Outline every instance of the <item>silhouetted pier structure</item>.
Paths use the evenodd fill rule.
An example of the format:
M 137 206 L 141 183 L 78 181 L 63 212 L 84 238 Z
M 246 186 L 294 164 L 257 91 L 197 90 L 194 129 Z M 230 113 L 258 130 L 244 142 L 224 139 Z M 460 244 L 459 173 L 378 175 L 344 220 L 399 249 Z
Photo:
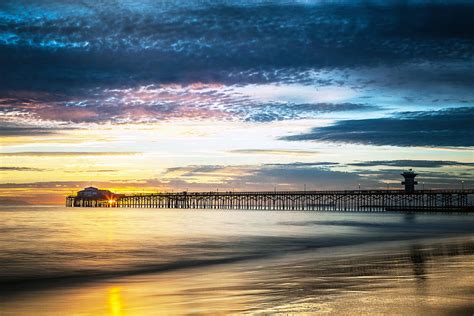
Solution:
M 94 199 L 76 196 L 67 196 L 66 201 L 66 207 L 106 207 L 129 208 L 160 208 L 183 209 L 224 209 L 247 210 L 295 210 L 328 211 L 424 211 L 448 211 L 469 212 L 474 210 L 472 202 L 474 195 L 474 190 L 417 190 L 413 192 L 407 192 L 403 190 L 348 190 L 344 191 L 307 191 L 233 192 L 190 192 L 114 195 L 107 200 L 101 199 Z
M 402 181 L 402 185 L 406 186 L 405 187 L 405 192 L 408 193 L 414 193 L 415 191 L 415 185 L 419 183 L 416 180 L 415 182 L 415 177 L 419 174 L 414 173 L 412 169 L 410 169 L 401 174 L 404 178 L 404 181 Z

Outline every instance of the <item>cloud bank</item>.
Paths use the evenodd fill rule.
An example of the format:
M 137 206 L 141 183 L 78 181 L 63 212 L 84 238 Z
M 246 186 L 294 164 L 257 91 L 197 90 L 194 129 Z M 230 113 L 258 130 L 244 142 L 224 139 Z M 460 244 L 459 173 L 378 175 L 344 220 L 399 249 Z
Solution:
M 315 128 L 307 133 L 283 137 L 284 140 L 297 141 L 314 141 L 363 144 L 370 145 L 413 146 L 474 146 L 474 107 L 465 107 L 434 111 L 422 111 L 397 113 L 393 116 L 373 119 L 351 120 L 343 120 L 329 126 Z
M 456 90 L 457 103 L 474 103 L 472 91 L 474 48 L 474 5 L 468 1 L 319 1 L 310 3 L 278 1 L 172 1 L 100 1 L 86 0 L 75 3 L 69 1 L 7 0 L 0 3 L 0 69 L 0 110 L 5 121 L 25 119 L 41 122 L 103 123 L 152 122 L 178 118 L 240 120 L 254 123 L 319 117 L 321 113 L 377 110 L 381 106 L 378 99 L 381 94 L 392 94 L 399 89 L 419 92 L 420 87 L 433 94 L 432 102 L 453 103 L 445 94 L 452 98 L 452 89 Z M 337 101 L 310 98 L 310 103 L 295 96 L 265 101 L 237 92 L 242 87 L 260 92 L 266 89 L 268 84 L 275 84 L 275 90 L 284 90 L 287 85 L 296 85 L 303 95 L 306 86 L 313 88 L 312 95 L 323 95 L 320 89 L 328 86 L 363 92 L 366 102 L 354 102 L 348 98 Z M 42 130 L 8 129 L 3 134 L 49 133 Z M 412 93 L 408 93 L 406 100 L 413 99 Z

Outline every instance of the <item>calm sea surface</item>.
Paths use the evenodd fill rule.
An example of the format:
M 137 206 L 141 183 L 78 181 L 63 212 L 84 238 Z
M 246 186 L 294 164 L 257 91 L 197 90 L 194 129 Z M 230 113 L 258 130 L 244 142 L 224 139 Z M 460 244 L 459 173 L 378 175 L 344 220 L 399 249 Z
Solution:
M 345 213 L 311 212 L 127 209 L 88 209 L 56 207 L 22 207 L 0 207 L 0 315 L 142 315 L 199 313 L 204 314 L 270 314 L 275 313 L 380 314 L 473 315 L 474 309 L 474 216 L 470 215 L 374 213 Z

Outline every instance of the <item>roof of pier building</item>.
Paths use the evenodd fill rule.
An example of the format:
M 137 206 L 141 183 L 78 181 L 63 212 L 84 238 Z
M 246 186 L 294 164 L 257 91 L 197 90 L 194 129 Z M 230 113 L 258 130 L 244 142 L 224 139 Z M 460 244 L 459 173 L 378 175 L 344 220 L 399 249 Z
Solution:
M 107 200 L 112 198 L 116 195 L 115 194 L 108 190 L 103 190 L 93 187 L 89 187 L 77 192 L 77 196 L 82 198 L 99 199 L 107 199 Z

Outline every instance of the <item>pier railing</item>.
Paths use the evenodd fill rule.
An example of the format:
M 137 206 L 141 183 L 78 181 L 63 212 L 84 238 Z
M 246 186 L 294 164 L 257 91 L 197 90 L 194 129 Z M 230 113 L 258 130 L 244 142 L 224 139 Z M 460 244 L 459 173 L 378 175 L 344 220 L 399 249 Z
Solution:
M 326 211 L 381 211 L 390 210 L 437 211 L 474 211 L 474 190 L 418 190 L 413 193 L 407 193 L 402 190 L 346 190 L 344 191 L 282 191 L 238 192 L 231 191 L 215 192 L 166 192 L 116 195 L 116 197 L 108 200 L 100 200 L 81 198 L 77 196 L 67 196 L 66 201 L 66 206 L 73 207 L 107 207 L 130 208 L 163 208 L 186 209 L 227 209 L 270 210 L 303 210 Z

